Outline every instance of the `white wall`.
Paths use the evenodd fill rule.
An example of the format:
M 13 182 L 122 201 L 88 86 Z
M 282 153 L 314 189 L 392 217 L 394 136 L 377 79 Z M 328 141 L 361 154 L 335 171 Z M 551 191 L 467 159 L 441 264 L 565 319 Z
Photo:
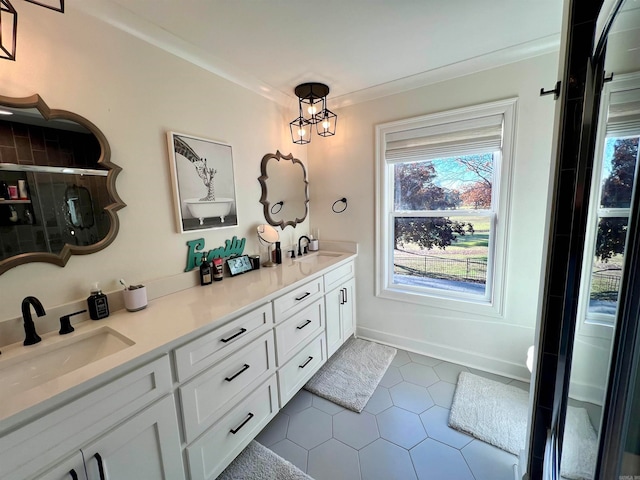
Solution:
M 556 82 L 557 55 L 547 55 L 338 110 L 338 135 L 311 143 L 309 168 L 312 181 L 311 200 L 312 228 L 320 228 L 320 238 L 359 241 L 360 253 L 357 263 L 358 297 L 358 334 L 437 357 L 521 378 L 528 377 L 525 362 L 527 347 L 533 343 L 539 281 L 546 261 L 542 256 L 543 235 L 547 201 L 554 105 L 552 97 L 539 97 L 540 88 L 552 86 Z M 483 316 L 377 298 L 374 293 L 375 267 L 375 124 L 511 97 L 518 97 L 516 143 L 513 170 L 504 316 L 500 317 Z M 349 206 L 346 212 L 338 215 L 331 212 L 332 202 L 344 196 L 348 198 Z
M 204 236 L 207 250 L 221 245 L 234 235 L 247 238 L 246 253 L 258 253 L 254 227 L 264 221 L 260 199 L 260 162 L 264 154 L 280 149 L 285 154 L 291 152 L 306 163 L 306 150 L 293 148 L 288 131 L 288 120 L 294 115 L 262 97 L 111 27 L 70 7 L 63 15 L 26 2 L 15 5 L 19 11 L 17 62 L 0 60 L 0 95 L 20 97 L 39 93 L 50 107 L 73 111 L 92 121 L 105 135 L 111 147 L 112 161 L 124 169 L 117 179 L 117 191 L 127 206 L 119 212 L 120 232 L 110 247 L 94 255 L 72 256 L 65 268 L 43 263 L 33 263 L 14 268 L 0 276 L 0 321 L 20 316 L 20 301 L 27 295 L 36 295 L 47 309 L 87 297 L 92 282 L 99 281 L 105 292 L 118 289 L 117 279 L 121 277 L 134 283 L 180 274 L 186 266 L 187 241 Z M 199 233 L 178 234 L 174 220 L 166 135 L 166 131 L 175 131 L 232 144 L 239 220 L 239 227 Z M 306 233 L 306 223 L 299 229 Z

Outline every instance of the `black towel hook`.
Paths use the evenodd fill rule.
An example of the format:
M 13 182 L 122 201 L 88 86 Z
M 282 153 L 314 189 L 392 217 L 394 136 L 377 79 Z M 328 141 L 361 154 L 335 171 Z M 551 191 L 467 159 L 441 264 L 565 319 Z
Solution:
M 344 197 L 342 198 L 337 200 L 333 203 L 332 207 L 332 211 L 335 213 L 340 213 L 344 212 L 347 208 L 347 206 L 348 206 L 346 197 Z M 340 210 L 336 210 L 336 204 L 340 203 L 344 203 L 344 207 Z
M 275 203 L 271 206 L 270 212 L 273 214 L 276 214 L 280 212 L 282 210 L 284 202 L 283 201 L 280 201 Z M 280 207 L 276 209 L 276 207 Z
M 555 88 L 553 90 L 549 90 L 545 91 L 543 87 L 540 90 L 540 96 L 546 96 L 544 95 L 554 94 L 554 100 L 558 98 L 560 94 L 561 81 L 559 81 L 555 84 Z

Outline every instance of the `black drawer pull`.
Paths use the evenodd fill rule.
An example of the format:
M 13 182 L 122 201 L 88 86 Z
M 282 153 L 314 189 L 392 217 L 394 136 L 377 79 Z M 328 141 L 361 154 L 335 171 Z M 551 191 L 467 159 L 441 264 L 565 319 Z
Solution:
M 306 293 L 299 297 L 296 297 L 295 300 L 298 301 L 302 300 L 308 296 L 312 294 L 310 292 L 306 292 Z
M 344 290 L 344 302 L 347 303 L 348 303 L 347 292 L 347 288 L 342 289 Z
M 304 364 L 300 365 L 299 364 L 299 368 L 305 368 L 310 361 L 312 361 L 313 357 L 311 356 L 309 356 L 307 360 Z
M 240 431 L 240 429 L 244 427 L 244 425 L 248 423 L 254 416 L 254 414 L 250 412 L 248 415 L 248 416 L 236 429 L 232 429 L 231 428 L 230 433 L 234 434 L 234 435 Z
M 230 382 L 244 372 L 250 368 L 251 367 L 247 364 L 244 364 L 243 368 L 236 373 L 231 377 L 225 377 L 225 379 L 226 381 Z
M 75 470 L 73 469 L 72 468 L 69 472 L 70 477 L 71 475 L 72 480 L 78 480 L 78 476 Z
M 241 335 L 246 332 L 247 332 L 247 329 L 243 328 L 241 328 L 239 332 L 235 334 L 230 337 L 225 339 L 221 339 L 221 341 L 225 343 Z
M 106 480 L 106 478 L 104 472 L 104 468 L 102 459 L 99 453 L 97 453 L 93 456 L 96 460 L 98 465 L 99 475 L 100 480 Z
M 303 329 L 304 328 L 312 322 L 310 319 L 307 319 L 305 323 L 300 326 L 295 327 L 299 330 Z
M 344 296 L 344 289 L 340 289 L 340 305 L 342 305 L 345 303 Z

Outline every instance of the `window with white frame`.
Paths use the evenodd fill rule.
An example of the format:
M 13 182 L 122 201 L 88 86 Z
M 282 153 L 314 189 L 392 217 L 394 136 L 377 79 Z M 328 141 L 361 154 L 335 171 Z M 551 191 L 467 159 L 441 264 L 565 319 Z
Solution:
M 502 308 L 502 289 L 505 255 L 510 169 L 514 130 L 516 99 L 501 101 L 379 125 L 376 129 L 377 151 L 377 262 L 376 295 L 383 297 L 457 309 L 477 311 L 486 309 L 499 314 Z
M 581 305 L 582 317 L 587 325 L 586 329 L 598 336 L 610 336 L 611 332 L 605 329 L 614 325 L 618 308 L 621 283 L 625 260 L 625 252 L 633 192 L 637 185 L 640 132 L 640 74 L 621 76 L 613 82 L 606 85 L 603 91 L 602 112 L 598 130 L 600 134 L 596 147 L 591 197 L 583 266 L 581 292 Z

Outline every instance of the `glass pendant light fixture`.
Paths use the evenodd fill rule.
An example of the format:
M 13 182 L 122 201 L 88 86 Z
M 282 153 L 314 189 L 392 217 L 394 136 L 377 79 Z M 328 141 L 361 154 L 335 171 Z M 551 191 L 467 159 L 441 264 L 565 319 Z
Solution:
M 337 120 L 337 115 L 326 108 L 326 97 L 330 91 L 328 86 L 321 83 L 312 82 L 299 85 L 293 90 L 299 100 L 299 116 L 290 123 L 291 134 L 293 142 L 299 144 L 306 144 L 311 142 L 311 126 L 315 125 L 317 134 L 324 137 L 335 135 Z

